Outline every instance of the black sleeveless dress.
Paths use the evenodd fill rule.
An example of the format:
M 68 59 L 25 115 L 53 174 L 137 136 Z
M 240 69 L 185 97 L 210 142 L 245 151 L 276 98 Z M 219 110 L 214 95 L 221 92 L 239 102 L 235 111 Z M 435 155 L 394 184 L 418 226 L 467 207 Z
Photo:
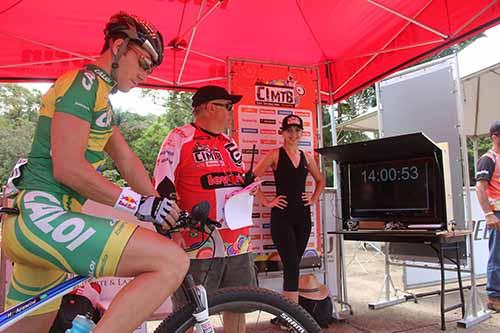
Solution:
M 300 261 L 308 242 L 311 231 L 311 211 L 310 206 L 304 206 L 301 196 L 305 189 L 306 178 L 308 173 L 307 162 L 303 151 L 300 151 L 300 160 L 299 165 L 295 168 L 283 147 L 279 147 L 279 157 L 276 170 L 274 170 L 274 174 L 276 185 L 276 195 L 284 195 L 288 203 L 286 208 L 282 210 L 276 207 L 272 208 L 271 213 L 271 233 L 273 241 L 276 246 L 281 258 L 284 268 L 284 276 L 283 291 L 298 291 L 299 266 Z

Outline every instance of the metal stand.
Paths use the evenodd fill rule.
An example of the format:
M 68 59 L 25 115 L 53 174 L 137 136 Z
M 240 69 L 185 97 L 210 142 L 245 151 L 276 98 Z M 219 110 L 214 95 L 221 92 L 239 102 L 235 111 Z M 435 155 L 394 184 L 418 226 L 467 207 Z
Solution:
M 406 297 L 398 295 L 398 290 L 395 286 L 390 273 L 389 250 L 389 244 L 385 243 L 384 249 L 385 263 L 385 273 L 383 285 L 381 289 L 380 294 L 379 301 L 373 303 L 369 303 L 369 308 L 374 310 L 379 309 L 406 302 Z M 390 291 L 394 291 L 394 298 L 391 299 L 392 292 Z
M 472 235 L 473 234 L 469 235 L 468 243 L 470 256 L 471 274 L 471 287 L 468 300 L 466 304 L 465 313 L 462 320 L 457 322 L 457 326 L 463 328 L 469 328 L 491 318 L 491 312 L 487 311 L 484 305 L 480 299 L 477 294 L 477 286 L 475 274 L 474 252 L 473 245 L 473 239 Z

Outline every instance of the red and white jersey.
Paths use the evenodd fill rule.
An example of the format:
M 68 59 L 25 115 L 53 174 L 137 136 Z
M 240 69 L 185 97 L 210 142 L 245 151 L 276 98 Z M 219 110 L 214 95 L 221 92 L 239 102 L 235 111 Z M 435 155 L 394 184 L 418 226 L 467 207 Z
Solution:
M 241 188 L 244 182 L 242 156 L 234 140 L 224 134 L 216 134 L 203 130 L 192 123 L 172 130 L 163 143 L 157 159 L 154 174 L 154 182 L 159 193 L 163 195 L 174 190 L 177 194 L 178 203 L 181 209 L 191 211 L 192 207 L 202 201 L 208 201 L 210 205 L 209 218 L 219 221 L 223 220 L 223 209 L 227 195 L 236 190 Z M 219 230 L 220 240 L 224 244 L 216 244 L 216 256 L 227 256 L 247 252 L 249 247 L 248 228 L 231 231 L 224 226 Z M 198 258 L 211 257 L 213 252 L 213 244 L 207 241 L 207 246 L 199 250 L 194 256 Z M 194 244 L 202 239 L 195 233 L 187 231 L 183 233 L 187 246 Z

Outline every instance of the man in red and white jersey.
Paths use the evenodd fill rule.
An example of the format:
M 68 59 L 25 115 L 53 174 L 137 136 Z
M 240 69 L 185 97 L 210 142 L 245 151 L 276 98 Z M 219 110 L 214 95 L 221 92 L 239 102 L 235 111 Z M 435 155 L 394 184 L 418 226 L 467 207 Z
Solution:
M 248 228 L 233 230 L 228 229 L 223 220 L 223 207 L 228 194 L 242 187 L 244 183 L 244 171 L 241 154 L 234 140 L 225 134 L 230 125 L 232 106 L 241 100 L 242 96 L 229 94 L 224 88 L 216 86 L 204 86 L 197 91 L 192 99 L 194 122 L 172 130 L 165 139 L 158 156 L 154 173 L 155 185 L 159 193 L 164 197 L 175 191 L 179 207 L 184 210 L 191 211 L 192 207 L 202 201 L 208 201 L 210 205 L 209 218 L 220 222 L 224 225 L 213 233 L 214 239 L 207 242 L 203 247 L 189 254 L 191 258 L 191 273 L 197 283 L 202 283 L 209 292 L 225 287 L 248 286 L 256 286 L 256 279 L 248 232 Z M 229 332 L 244 332 L 244 318 L 239 314 L 224 313 L 224 329 Z M 173 235 L 174 240 L 183 246 L 188 247 L 202 241 L 202 235 L 192 231 L 184 231 Z M 173 298 L 174 307 L 179 309 L 185 302 L 183 291 L 177 291 Z

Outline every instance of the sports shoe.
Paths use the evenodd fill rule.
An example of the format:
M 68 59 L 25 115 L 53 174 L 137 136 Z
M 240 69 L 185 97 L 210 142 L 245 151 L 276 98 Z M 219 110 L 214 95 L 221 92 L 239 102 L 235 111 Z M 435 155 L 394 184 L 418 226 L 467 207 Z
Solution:
M 496 312 L 500 312 L 500 297 L 489 296 L 488 299 L 487 308 Z

